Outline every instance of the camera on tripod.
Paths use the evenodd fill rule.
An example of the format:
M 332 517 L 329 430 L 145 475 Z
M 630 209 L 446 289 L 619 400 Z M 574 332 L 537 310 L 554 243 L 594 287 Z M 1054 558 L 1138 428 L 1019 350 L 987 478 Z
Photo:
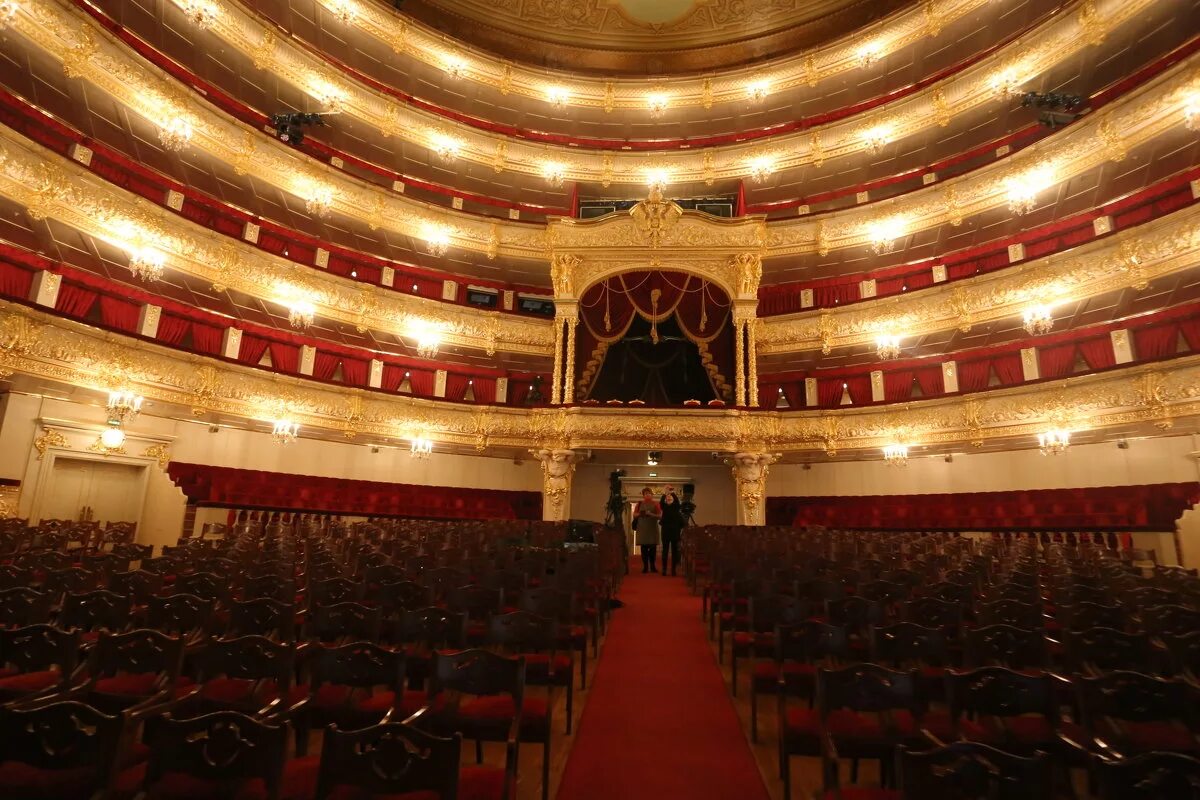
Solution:
M 304 125 L 322 125 L 326 124 L 321 114 L 313 112 L 285 112 L 270 115 L 269 120 L 275 131 L 276 138 L 285 143 L 298 147 L 303 142 L 305 134 Z

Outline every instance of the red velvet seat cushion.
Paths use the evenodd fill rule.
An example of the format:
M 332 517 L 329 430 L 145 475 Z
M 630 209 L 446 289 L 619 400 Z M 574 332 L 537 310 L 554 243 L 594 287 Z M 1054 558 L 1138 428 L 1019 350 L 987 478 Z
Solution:
M 549 654 L 524 654 L 526 666 L 526 679 L 528 683 L 540 683 L 548 679 L 549 675 L 550 658 Z M 573 672 L 572 658 L 568 655 L 555 654 L 553 661 L 553 670 L 561 680 L 565 674 L 566 680 L 570 680 Z
M 752 680 L 757 691 L 774 691 L 779 679 L 779 666 L 777 662 L 771 661 L 762 661 L 755 664 L 752 673 Z M 793 662 L 785 662 L 783 666 L 783 672 L 785 679 L 788 683 L 799 683 L 813 678 L 816 673 L 816 666 L 812 664 Z
M 148 696 L 154 692 L 154 686 L 159 674 L 155 673 L 129 673 L 98 679 L 92 689 L 96 692 L 102 694 L 133 697 Z M 189 678 L 182 676 L 176 680 L 176 689 L 184 689 L 194 685 L 193 681 Z
M 872 714 L 862 714 L 846 709 L 838 709 L 830 712 L 822 724 L 819 711 L 815 709 L 803 708 L 792 708 L 787 711 L 785 734 L 788 738 L 799 737 L 817 737 L 823 727 L 836 739 L 875 740 L 882 741 L 885 737 L 885 730 L 878 715 Z M 892 714 L 897 732 L 906 738 L 915 732 L 912 717 L 906 713 L 899 712 Z
M 464 735 L 468 735 L 470 730 L 480 729 L 501 734 L 506 731 L 511 722 L 515 709 L 514 699 L 509 695 L 502 694 L 465 699 L 458 707 L 454 717 L 457 723 L 463 725 Z M 534 697 L 527 697 L 523 699 L 520 735 L 522 740 L 543 740 L 548 730 L 548 707 L 544 698 Z
M 1138 751 L 1196 752 L 1198 748 L 1195 737 L 1186 729 L 1179 725 L 1171 722 L 1142 722 L 1122 721 L 1121 726 L 1125 735 L 1120 738 L 1130 747 Z
M 13 674 L 0 678 L 0 692 L 24 693 L 35 692 L 50 688 L 59 682 L 62 677 L 58 670 L 47 670 L 25 673 Z
M 146 787 L 149 800 L 266 800 L 267 793 L 265 783 L 259 779 L 238 782 L 236 785 L 202 779 L 183 773 L 167 773 L 153 787 Z M 317 776 L 319 769 L 319 756 L 308 756 L 291 760 L 285 764 L 280 787 L 280 800 L 311 800 L 315 796 Z M 144 784 L 147 765 L 143 763 L 125 771 L 118 778 L 118 796 L 131 796 Z
M 841 787 L 837 792 L 827 791 L 822 796 L 822 800 L 860 800 L 902 800 L 902 795 L 898 790 L 866 787 L 855 787 Z
M 96 773 L 92 767 L 82 767 L 60 770 L 44 769 L 16 761 L 2 761 L 0 765 L 0 797 L 28 800 L 72 800 L 89 796 L 95 788 Z
M 459 800 L 500 800 L 504 797 L 505 771 L 498 768 L 483 766 L 467 766 L 460 770 L 459 777 L 458 796 Z M 329 796 L 329 800 L 440 800 L 435 792 L 412 792 L 397 794 L 375 795 L 355 787 L 345 786 L 337 786 Z
M 732 641 L 735 648 L 746 648 L 752 645 L 762 648 L 773 647 L 775 641 L 774 634 L 770 633 L 766 633 L 752 634 L 748 632 L 737 631 L 733 634 Z

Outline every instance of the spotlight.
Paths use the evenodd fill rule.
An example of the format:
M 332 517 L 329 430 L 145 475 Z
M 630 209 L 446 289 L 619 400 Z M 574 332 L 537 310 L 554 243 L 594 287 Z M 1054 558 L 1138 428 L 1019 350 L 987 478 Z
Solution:
M 318 125 L 322 126 L 326 124 L 321 114 L 298 112 L 283 112 L 270 115 L 269 120 L 275 131 L 276 138 L 283 142 L 297 147 L 301 145 L 304 139 L 304 126 L 311 125 Z
M 1117 440 L 1117 445 L 1118 449 L 1126 450 L 1130 447 L 1129 443 L 1126 439 L 1122 438 Z
M 1043 125 L 1052 129 L 1075 121 L 1086 104 L 1086 100 L 1083 96 L 1058 93 L 1050 93 L 1026 92 L 1021 96 L 1021 106 L 1040 109 L 1039 122 Z

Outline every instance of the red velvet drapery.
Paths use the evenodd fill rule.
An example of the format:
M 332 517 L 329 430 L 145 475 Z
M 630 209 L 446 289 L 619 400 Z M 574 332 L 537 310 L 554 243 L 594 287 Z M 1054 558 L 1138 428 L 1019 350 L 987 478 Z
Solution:
M 731 400 L 731 382 L 735 373 L 732 348 L 731 303 L 724 291 L 704 279 L 679 272 L 654 270 L 622 273 L 590 287 L 580 299 L 579 310 L 582 325 L 577 329 L 576 376 L 578 398 L 587 397 L 603 364 L 608 347 L 625 336 L 636 315 L 652 323 L 651 338 L 657 336 L 657 323 L 673 318 L 686 338 L 698 346 L 716 397 Z
M 472 385 L 472 379 L 468 376 L 460 374 L 448 374 L 446 381 L 445 399 L 456 401 L 462 401 L 465 397 L 468 387 Z
M 86 318 L 91 311 L 97 300 L 98 296 L 96 292 L 66 283 L 61 283 L 56 303 L 56 309 L 69 316 L 80 318 Z
M 298 346 L 282 342 L 273 342 L 269 344 L 272 366 L 275 371 L 295 375 L 298 371 L 300 350 Z
M 193 347 L 197 352 L 209 354 L 218 354 L 221 348 L 222 332 L 219 328 L 193 321 L 192 325 Z
M 1116 362 L 1111 337 L 1105 336 L 1081 341 L 1078 344 L 1080 354 L 1091 370 L 1105 369 L 1114 366 Z
M 358 359 L 346 358 L 341 360 L 343 373 L 343 382 L 348 386 L 366 387 L 368 383 L 369 373 L 369 362 L 364 360 Z
M 100 308 L 101 322 L 105 325 L 120 330 L 131 332 L 136 331 L 140 314 L 140 308 L 137 304 L 117 298 L 105 295 L 100 297 Z
M 1179 327 L 1177 323 L 1172 322 L 1165 324 L 1149 326 L 1132 331 L 1137 359 L 1144 360 L 1162 358 L 1175 353 Z
M 164 343 L 171 345 L 179 345 L 192 327 L 191 321 L 169 314 L 163 313 L 160 317 L 157 333 L 157 338 Z
M 1063 344 L 1044 347 L 1037 350 L 1040 377 L 1046 379 L 1066 377 L 1072 373 L 1078 349 L 1076 342 L 1069 342 Z
M 268 340 L 247 334 L 242 335 L 238 356 L 238 361 L 245 364 L 256 365 L 261 361 L 268 348 Z
M 434 392 L 435 384 L 435 372 L 431 370 L 412 369 L 408 370 L 411 392 L 414 396 L 427 397 L 432 397 Z
M 900 370 L 893 372 L 884 373 L 884 399 L 888 402 L 897 402 L 907 399 L 911 396 L 914 374 L 913 370 Z

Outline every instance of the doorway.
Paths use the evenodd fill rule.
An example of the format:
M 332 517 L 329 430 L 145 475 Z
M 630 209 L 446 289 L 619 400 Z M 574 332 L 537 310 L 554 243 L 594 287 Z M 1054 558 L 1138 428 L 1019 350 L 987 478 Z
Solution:
M 60 455 L 55 458 L 50 470 L 40 515 L 41 519 L 63 519 L 102 522 L 138 522 L 141 516 L 145 492 L 146 467 L 109 461 L 73 458 Z

